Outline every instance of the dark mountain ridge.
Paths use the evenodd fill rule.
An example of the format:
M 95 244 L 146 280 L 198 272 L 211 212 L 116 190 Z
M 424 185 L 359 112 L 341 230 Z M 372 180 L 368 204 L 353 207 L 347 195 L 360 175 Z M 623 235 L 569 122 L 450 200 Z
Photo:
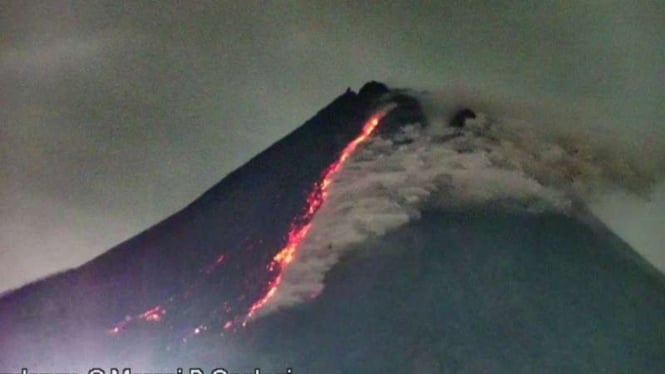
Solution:
M 176 312 L 168 307 L 164 318 L 173 330 L 196 327 L 196 320 L 220 323 L 234 315 L 244 313 L 265 289 L 269 275 L 265 270 L 275 254 L 285 243 L 287 232 L 305 207 L 307 195 L 329 165 L 334 162 L 343 148 L 360 133 L 362 127 L 377 106 L 384 102 L 390 90 L 381 83 L 369 82 L 357 94 L 349 89 L 304 124 L 233 172 L 185 208 L 159 223 L 78 268 L 52 276 L 9 293 L 0 299 L 0 324 L 4 331 L 0 339 L 0 368 L 4 369 L 20 361 L 5 354 L 16 350 L 17 337 L 23 337 L 34 351 L 47 353 L 61 351 L 63 334 L 76 340 L 78 332 L 85 330 L 86 337 L 102 334 L 127 317 L 136 316 L 158 305 L 162 307 L 175 300 L 187 299 L 186 307 L 180 307 Z M 214 300 L 220 309 L 224 301 L 231 310 L 209 312 L 209 304 Z M 225 263 L 216 263 L 222 254 Z M 400 95 L 401 102 L 408 102 L 405 96 Z M 223 266 L 223 271 L 211 270 Z
M 658 372 L 665 366 L 665 281 L 627 245 L 592 217 L 582 219 L 553 213 L 535 214 L 502 211 L 491 204 L 466 211 L 424 211 L 421 218 L 380 238 L 369 239 L 327 273 L 324 292 L 309 302 L 252 321 L 245 327 L 224 328 L 225 323 L 245 313 L 266 290 L 273 272 L 265 270 L 287 241 L 288 231 L 299 224 L 313 187 L 345 148 L 359 133 L 370 116 L 388 102 L 398 105 L 381 120 L 377 136 L 388 135 L 406 123 L 427 123 L 418 103 L 405 91 L 392 90 L 373 81 L 356 93 L 349 90 L 299 128 L 233 172 L 184 209 L 80 267 L 20 288 L 0 299 L 0 372 L 18 372 L 23 366 L 34 372 L 86 371 L 92 368 L 130 368 L 136 372 L 175 372 L 176 368 L 227 368 L 245 373 L 261 367 L 261 373 L 285 372 L 288 366 L 296 373 L 379 373 L 402 371 L 413 373 Z

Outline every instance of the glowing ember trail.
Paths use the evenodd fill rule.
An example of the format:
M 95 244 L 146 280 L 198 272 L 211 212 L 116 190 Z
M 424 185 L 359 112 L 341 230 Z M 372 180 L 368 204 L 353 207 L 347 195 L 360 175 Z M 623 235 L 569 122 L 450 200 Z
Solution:
M 302 242 L 306 237 L 311 228 L 311 221 L 314 215 L 327 199 L 330 186 L 336 174 L 355 151 L 360 144 L 368 140 L 378 126 L 382 118 L 398 105 L 392 104 L 375 113 L 363 126 L 360 134 L 343 149 L 338 159 L 323 171 L 321 179 L 314 184 L 313 189 L 307 196 L 305 212 L 294 221 L 288 234 L 286 244 L 272 259 L 266 269 L 274 277 L 268 282 L 265 294 L 251 305 L 246 315 L 237 317 L 227 321 L 223 325 L 223 331 L 231 330 L 240 320 L 244 327 L 250 319 L 256 316 L 275 294 L 282 282 L 284 271 L 294 260 Z M 166 314 L 166 309 L 173 307 L 175 302 L 188 299 L 198 287 L 194 285 L 185 290 L 183 294 L 173 297 L 159 305 L 153 307 L 138 315 L 128 316 L 106 332 L 112 335 L 117 335 L 134 323 L 142 322 L 153 323 L 162 321 Z M 227 262 L 229 254 L 223 253 L 216 258 L 214 262 L 199 271 L 209 275 Z M 207 324 L 199 324 L 181 340 L 186 343 L 189 338 L 200 334 L 208 330 Z M 228 315 L 232 313 L 227 300 L 223 307 L 224 313 Z M 312 299 L 318 294 L 311 294 Z
M 166 313 L 166 310 L 162 306 L 158 305 L 154 307 L 137 316 L 133 317 L 127 317 L 126 319 L 109 330 L 107 332 L 113 335 L 117 334 L 123 330 L 132 322 L 136 320 L 142 320 L 148 322 L 159 322 Z
M 151 321 L 156 322 L 161 320 L 162 315 L 166 314 L 166 311 L 159 305 L 143 313 L 140 317 L 142 319 L 146 321 Z
M 269 302 L 279 287 L 283 277 L 284 271 L 295 258 L 301 243 L 308 233 L 311 227 L 311 219 L 328 197 L 329 188 L 335 176 L 359 145 L 369 139 L 383 117 L 397 105 L 392 105 L 374 114 L 364 125 L 359 136 L 350 142 L 343 150 L 339 158 L 325 170 L 321 180 L 315 184 L 314 189 L 307 197 L 307 208 L 304 214 L 298 222 L 307 222 L 300 225 L 294 225 L 289 232 L 287 244 L 274 256 L 272 261 L 267 267 L 269 271 L 278 271 L 278 275 L 268 284 L 268 289 L 264 296 L 255 302 L 250 308 L 242 324 L 244 326 Z M 230 322 L 226 322 L 225 329 L 230 327 Z

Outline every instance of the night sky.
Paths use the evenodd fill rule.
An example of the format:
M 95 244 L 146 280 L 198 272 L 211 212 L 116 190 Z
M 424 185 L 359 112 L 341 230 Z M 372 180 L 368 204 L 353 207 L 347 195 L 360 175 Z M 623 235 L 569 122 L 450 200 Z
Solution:
M 646 139 L 665 140 L 665 7 L 657 2 L 592 1 L 538 2 L 513 6 L 477 1 L 444 1 L 436 5 L 413 5 L 411 1 L 370 2 L 264 1 L 188 2 L 0 2 L 0 292 L 50 273 L 80 264 L 179 210 L 231 171 L 308 119 L 348 87 L 357 89 L 367 80 L 380 80 L 394 86 L 436 90 L 450 85 L 467 86 L 505 96 L 586 108 L 591 114 L 589 126 L 637 148 Z M 665 270 L 664 228 L 665 189 L 661 183 L 650 204 L 628 197 L 612 197 L 595 208 L 620 234 L 656 264 Z

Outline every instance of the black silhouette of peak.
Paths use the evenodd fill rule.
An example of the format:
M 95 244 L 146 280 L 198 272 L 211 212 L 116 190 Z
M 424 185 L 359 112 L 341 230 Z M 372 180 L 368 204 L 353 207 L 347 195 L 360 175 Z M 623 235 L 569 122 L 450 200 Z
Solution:
M 311 301 L 272 314 L 231 332 L 221 329 L 225 321 L 246 311 L 266 290 L 269 263 L 286 242 L 289 231 L 306 206 L 308 194 L 377 108 L 389 102 L 398 104 L 380 123 L 376 135 L 389 134 L 407 123 L 426 123 L 418 101 L 404 91 L 391 89 L 379 82 L 368 82 L 357 93 L 348 89 L 304 124 L 222 179 L 187 207 L 78 268 L 29 285 L 0 298 L 0 372 L 17 372 L 24 367 L 33 372 L 87 372 L 92 368 L 130 368 L 135 372 L 174 372 L 178 369 L 226 367 L 231 372 L 285 372 L 288 366 L 296 373 L 385 373 L 399 368 L 416 373 L 467 372 L 517 373 L 618 372 L 660 373 L 665 365 L 665 284 L 662 276 L 654 276 L 627 245 L 601 224 L 584 224 L 571 216 L 556 214 L 524 214 L 485 206 L 443 212 L 433 207 L 423 207 L 421 216 L 396 230 L 358 245 L 361 251 L 350 252 L 325 275 L 325 290 Z M 141 314 L 158 306 L 164 309 L 157 322 L 136 322 Z M 463 125 L 472 113 L 461 111 L 454 125 Z M 110 327 L 130 323 L 118 335 L 108 335 Z M 207 332 L 191 338 L 203 323 Z

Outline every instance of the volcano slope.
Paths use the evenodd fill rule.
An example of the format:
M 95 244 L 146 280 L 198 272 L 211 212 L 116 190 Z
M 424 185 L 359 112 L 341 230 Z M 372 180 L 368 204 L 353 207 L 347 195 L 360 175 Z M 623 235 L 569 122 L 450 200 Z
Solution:
M 422 212 L 394 230 L 353 243 L 339 262 L 324 275 L 325 289 L 309 294 L 306 301 L 249 319 L 254 310 L 260 312 L 280 282 L 291 245 L 303 238 L 328 194 L 328 184 L 359 141 L 371 137 L 389 137 L 410 123 L 428 124 L 417 101 L 402 91 L 391 91 L 383 84 L 371 82 L 356 93 L 349 90 L 298 129 L 238 169 L 183 210 L 84 265 L 21 288 L 0 298 L 0 371 L 85 372 L 92 368 L 130 368 L 136 372 L 175 372 L 177 368 L 227 368 L 231 371 L 285 372 L 290 367 L 294 373 L 375 373 L 399 370 L 410 372 L 656 372 L 665 365 L 665 282 L 660 274 L 600 223 L 557 212 L 529 213 L 506 209 L 490 201 L 467 208 L 420 207 Z M 407 136 L 393 143 L 407 146 L 414 141 Z M 375 133 L 365 133 L 374 120 Z
M 274 370 L 288 366 L 305 373 L 376 373 L 397 372 L 420 373 L 552 373 L 625 372 L 658 373 L 665 364 L 665 318 L 665 284 L 662 278 L 632 252 L 630 248 L 602 225 L 584 223 L 564 215 L 506 212 L 489 205 L 465 211 L 426 211 L 421 218 L 379 239 L 369 241 L 330 272 L 326 279 L 326 288 L 317 299 L 259 320 L 242 333 L 253 347 L 241 355 L 223 346 L 209 350 L 210 341 L 204 341 L 194 360 L 211 364 L 221 362 L 231 367 L 266 367 Z

